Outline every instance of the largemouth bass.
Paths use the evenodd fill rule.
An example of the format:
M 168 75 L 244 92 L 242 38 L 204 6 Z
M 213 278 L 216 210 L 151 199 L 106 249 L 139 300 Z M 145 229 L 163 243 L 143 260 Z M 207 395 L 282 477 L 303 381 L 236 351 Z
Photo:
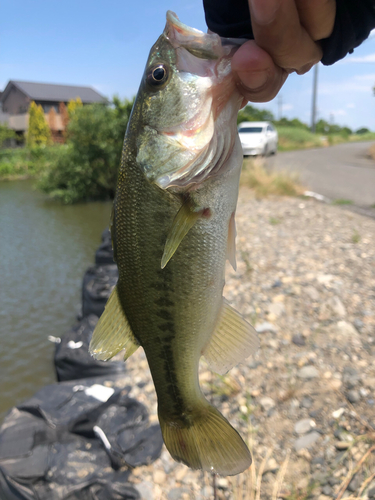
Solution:
M 199 359 L 203 354 L 214 372 L 224 373 L 258 349 L 258 338 L 250 324 L 222 298 L 226 258 L 235 266 L 235 215 L 242 161 L 242 151 L 237 132 L 236 117 L 242 101 L 231 72 L 231 57 L 236 47 L 228 40 L 187 27 L 172 12 L 168 12 L 166 28 L 151 50 L 126 133 L 111 226 L 114 256 L 119 268 L 119 280 L 95 329 L 90 347 L 91 353 L 98 359 L 108 359 L 125 348 L 125 360 L 141 345 L 144 349 L 154 382 L 158 400 L 158 414 L 165 444 L 173 458 L 193 468 L 229 475 L 240 473 L 251 465 L 251 455 L 242 438 L 217 409 L 205 399 L 199 387 L 198 372 Z

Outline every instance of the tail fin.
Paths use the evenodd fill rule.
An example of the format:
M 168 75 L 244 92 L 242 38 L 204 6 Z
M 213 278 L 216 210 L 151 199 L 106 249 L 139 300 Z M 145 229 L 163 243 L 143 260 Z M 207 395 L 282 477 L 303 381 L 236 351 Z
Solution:
M 193 469 L 202 469 L 206 471 L 215 472 L 221 475 L 236 475 L 248 468 L 252 463 L 251 455 L 245 443 L 239 434 L 221 414 L 215 407 L 206 402 L 198 412 L 194 412 L 190 426 L 184 426 L 179 422 L 167 422 L 159 413 L 159 419 L 165 444 L 172 457 L 177 461 L 182 462 Z

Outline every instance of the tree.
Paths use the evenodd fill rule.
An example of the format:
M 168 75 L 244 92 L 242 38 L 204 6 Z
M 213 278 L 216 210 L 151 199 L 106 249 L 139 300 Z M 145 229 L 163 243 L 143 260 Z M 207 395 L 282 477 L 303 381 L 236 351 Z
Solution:
M 56 121 L 57 119 L 57 115 L 55 110 L 53 106 L 52 106 L 47 116 L 48 122 L 49 127 L 51 131 L 52 132 L 57 129 L 57 125 Z
M 41 105 L 36 105 L 35 101 L 32 101 L 29 108 L 29 122 L 27 134 L 27 144 L 30 148 L 36 145 L 46 145 L 50 143 L 51 139 L 51 133 L 47 123 L 45 119 L 44 113 Z
M 66 131 L 69 120 L 69 116 L 67 108 L 64 102 L 60 102 L 59 105 L 59 112 L 62 122 L 64 133 L 64 137 L 65 135 Z
M 366 134 L 371 132 L 368 128 L 364 127 L 362 127 L 358 129 L 355 133 L 359 135 Z
M 238 124 L 244 121 L 274 121 L 274 115 L 270 111 L 263 109 L 259 109 L 254 107 L 248 104 L 246 107 L 239 111 L 237 119 L 237 124 Z
M 281 126 L 294 127 L 306 130 L 310 130 L 309 126 L 306 124 L 300 121 L 299 119 L 295 118 L 291 120 L 287 118 L 284 117 L 279 120 L 274 122 L 276 126 Z
M 83 105 L 81 98 L 79 96 L 75 98 L 77 99 L 71 99 L 68 103 L 67 109 L 69 118 L 71 118 L 74 114 L 77 109 L 82 107 Z
M 345 126 L 341 126 L 337 124 L 332 123 L 328 123 L 325 119 L 320 119 L 316 124 L 316 133 L 326 135 L 331 135 L 333 134 L 347 136 L 352 134 L 352 131 L 349 127 Z
M 16 138 L 16 133 L 5 124 L 0 124 L 0 148 L 1 148 L 6 140 Z
M 40 180 L 39 187 L 53 197 L 60 199 L 65 203 L 72 203 L 80 201 L 107 199 L 113 198 L 115 193 L 118 169 L 120 164 L 123 141 L 133 102 L 127 100 L 121 101 L 117 96 L 113 100 L 113 106 L 102 104 L 95 104 L 77 107 L 71 116 L 67 130 L 67 143 L 65 147 L 59 148 L 59 159 L 52 164 Z

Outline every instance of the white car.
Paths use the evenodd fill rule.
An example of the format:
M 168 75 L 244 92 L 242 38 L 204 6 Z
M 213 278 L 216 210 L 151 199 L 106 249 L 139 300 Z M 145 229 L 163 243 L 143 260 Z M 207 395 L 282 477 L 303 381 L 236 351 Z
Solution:
M 278 134 L 273 125 L 269 122 L 243 122 L 238 125 L 238 130 L 244 156 L 250 155 L 254 156 L 257 155 L 261 155 L 265 156 L 271 154 L 275 154 L 277 150 L 278 140 Z

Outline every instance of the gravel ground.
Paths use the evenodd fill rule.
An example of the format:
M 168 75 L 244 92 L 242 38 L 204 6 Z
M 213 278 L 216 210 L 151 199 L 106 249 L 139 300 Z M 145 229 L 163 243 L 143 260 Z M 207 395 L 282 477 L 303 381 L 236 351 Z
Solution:
M 216 498 L 221 499 L 252 499 L 257 488 L 261 498 L 320 499 L 353 497 L 375 498 L 375 220 L 348 211 L 340 207 L 326 205 L 310 199 L 282 198 L 255 200 L 250 191 L 241 189 L 237 215 L 237 273 L 228 266 L 225 296 L 259 331 L 261 346 L 257 354 L 222 377 L 210 372 L 202 359 L 200 380 L 204 392 L 249 442 L 255 462 L 249 471 L 234 478 L 216 478 Z M 213 479 L 209 474 L 193 471 L 171 459 L 164 448 L 161 458 L 150 466 L 135 469 L 131 479 L 145 500 L 214 499 Z M 144 354 L 140 348 L 127 362 L 126 382 L 132 385 L 131 394 L 148 407 L 152 421 L 157 421 L 156 396 Z

